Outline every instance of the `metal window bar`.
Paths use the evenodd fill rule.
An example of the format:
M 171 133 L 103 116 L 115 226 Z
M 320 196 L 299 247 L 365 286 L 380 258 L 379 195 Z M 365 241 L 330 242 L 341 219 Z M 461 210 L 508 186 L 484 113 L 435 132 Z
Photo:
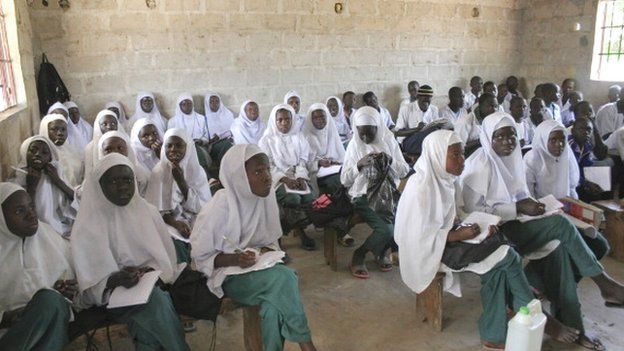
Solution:
M 624 62 L 624 50 L 622 42 L 624 41 L 624 0 L 606 0 L 604 3 L 601 30 L 601 50 L 597 55 L 601 57 L 601 61 L 620 63 L 620 61 Z
M 17 104 L 13 72 L 6 30 L 6 25 L 5 16 L 1 2 L 0 4 L 0 43 L 1 41 L 0 50 L 0 88 L 2 91 L 2 102 L 1 104 L 2 110 L 9 108 Z

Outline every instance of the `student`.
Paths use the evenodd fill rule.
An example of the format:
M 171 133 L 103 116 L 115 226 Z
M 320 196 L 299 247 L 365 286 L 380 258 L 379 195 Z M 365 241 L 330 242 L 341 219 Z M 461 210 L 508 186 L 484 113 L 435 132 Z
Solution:
M 395 125 L 394 121 L 393 121 L 389 112 L 386 108 L 380 105 L 376 96 L 372 91 L 367 91 L 363 96 L 363 100 L 366 106 L 372 107 L 380 113 L 382 120 L 386 126 L 390 130 L 394 129 Z
M 575 80 L 571 78 L 567 78 L 562 82 L 561 89 L 561 100 L 557 103 L 559 103 L 562 110 L 562 111 L 565 110 L 570 107 L 569 101 L 570 97 L 570 93 L 571 93 L 576 90 L 576 84 L 577 86 L 576 80 Z
M 80 141 L 75 144 L 81 149 L 85 147 L 88 142 L 92 139 L 93 127 L 87 122 L 82 117 L 79 110 L 78 106 L 73 101 L 69 101 L 65 103 L 65 105 L 68 111 L 69 118 L 67 120 L 72 122 L 68 124 L 71 133 L 70 139 L 75 137 L 75 138 Z
M 76 213 L 77 208 L 73 207 L 74 191 L 65 178 L 62 167 L 59 163 L 58 154 L 54 145 L 47 139 L 41 136 L 33 136 L 25 140 L 20 146 L 20 163 L 12 181 L 25 189 L 34 201 L 38 218 L 52 227 L 56 232 L 65 237 L 69 236 Z
M 315 199 L 308 183 L 310 179 L 307 166 L 310 161 L 310 147 L 302 134 L 295 129 L 293 118 L 295 111 L 289 104 L 280 104 L 273 108 L 270 115 L 267 128 L 259 143 L 259 147 L 268 155 L 271 165 L 271 173 L 278 203 L 281 208 L 282 227 L 284 236 L 292 230 L 296 230 L 300 235 L 302 248 L 306 250 L 314 250 L 316 246 L 315 240 L 307 236 L 304 230 L 308 223 L 307 217 L 300 206 L 310 204 Z
M 234 144 L 257 144 L 262 136 L 266 128 L 266 125 L 260 117 L 259 107 L 256 101 L 247 100 L 241 105 L 238 118 L 234 119 L 231 129 L 233 136 Z
M 464 102 L 466 102 L 464 106 L 468 112 L 471 112 L 473 106 L 478 100 L 483 90 L 483 79 L 478 76 L 473 76 L 470 80 L 470 90 L 465 96 Z
M 419 294 L 428 287 L 438 271 L 446 271 L 444 289 L 461 298 L 461 290 L 458 273 L 466 270 L 481 275 L 481 300 L 483 311 L 478 323 L 482 344 L 489 348 L 504 349 L 507 330 L 507 301 L 516 313 L 521 306 L 526 306 L 533 298 L 533 294 L 522 269 L 522 261 L 517 252 L 507 244 L 495 226 L 489 227 L 490 235 L 482 244 L 468 244 L 461 241 L 472 239 L 482 232 L 478 224 L 458 226 L 463 215 L 456 202 L 457 177 L 462 173 L 464 166 L 464 156 L 461 139 L 453 131 L 440 130 L 427 135 L 423 143 L 423 153 L 416 163 L 415 172 L 409 179 L 400 199 L 396 217 L 395 237 L 400 249 L 400 269 L 403 282 L 412 290 Z M 460 260 L 456 257 L 460 252 L 471 258 Z
M 393 232 L 394 214 L 392 209 L 385 209 L 385 214 L 377 212 L 370 207 L 367 197 L 367 192 L 373 163 L 380 159 L 388 163 L 389 171 L 388 175 L 397 185 L 400 178 L 405 177 L 410 169 L 404 159 L 398 144 L 393 135 L 383 122 L 379 113 L 375 108 L 367 106 L 358 109 L 355 114 L 352 125 L 354 136 L 347 147 L 344 164 L 341 173 L 341 182 L 347 188 L 352 200 L 355 212 L 359 214 L 372 229 L 372 233 L 360 247 L 355 250 L 349 265 L 351 274 L 357 278 L 366 279 L 370 276 L 364 261 L 367 253 L 372 252 L 379 269 L 384 273 L 392 269 L 392 262 L 389 256 L 389 250 L 393 242 Z
M 69 260 L 69 243 L 64 240 L 49 225 L 38 221 L 33 201 L 24 189 L 12 183 L 0 183 L 0 201 L 2 209 L 0 216 L 0 264 L 3 268 L 2 277 L 3 281 L 0 290 L 0 311 L 1 319 L 0 328 L 9 328 L 0 338 L 0 344 L 4 350 L 40 350 L 61 351 L 68 342 L 68 326 L 71 314 L 71 302 L 78 289 Z
M 123 128 L 119 123 L 117 116 L 112 110 L 104 109 L 98 113 L 94 121 L 94 127 L 93 138 L 87 145 L 84 150 L 84 158 L 85 174 L 89 174 L 93 168 L 94 163 L 97 159 L 98 150 L 97 148 L 99 140 L 103 134 L 109 131 L 118 131 L 125 133 L 122 128 Z
M 523 147 L 527 144 L 526 139 L 527 139 L 524 119 L 525 119 L 527 107 L 526 101 L 521 97 L 517 96 L 513 96 L 509 102 L 509 106 L 510 114 L 514 120 L 516 125 L 520 147 Z
M 515 245 L 522 256 L 540 254 L 541 259 L 532 261 L 525 269 L 528 279 L 532 286 L 543 292 L 550 301 L 552 314 L 565 325 L 580 331 L 577 343 L 591 349 L 603 349 L 599 340 L 589 335 L 584 329 L 573 268 L 573 263 L 581 276 L 591 277 L 598 286 L 605 301 L 618 305 L 624 301 L 624 287 L 608 276 L 584 242 L 575 227 L 564 216 L 554 215 L 522 223 L 516 220 L 519 215 L 535 216 L 544 214 L 544 205 L 530 198 L 527 187 L 520 150 L 517 148 L 516 133 L 513 119 L 505 113 L 495 113 L 484 119 L 481 137 L 482 148 L 469 157 L 466 162 L 466 170 L 461 177 L 463 203 L 466 212 L 478 211 L 491 213 L 501 217 L 504 224 L 500 227 L 506 237 Z M 559 244 L 554 250 L 550 246 L 552 240 L 558 240 Z
M 553 119 L 558 122 L 562 123 L 561 111 L 561 107 L 559 106 L 558 102 L 561 97 L 560 89 L 559 86 L 553 83 L 544 83 L 541 88 L 544 102 L 546 106 L 546 110 L 548 114 L 548 118 Z
M 507 93 L 505 96 L 505 100 L 509 102 L 510 102 L 513 97 L 515 96 L 519 97 L 523 97 L 519 90 L 518 89 L 519 85 L 519 81 L 517 77 L 512 75 L 507 78 L 505 82 L 506 84 L 507 89 Z
M 345 117 L 351 126 L 351 118 L 356 110 L 355 105 L 355 93 L 352 91 L 346 91 L 343 95 L 342 100 L 344 104 L 344 105 L 343 109 L 345 113 Z
M 575 119 L 575 116 L 573 110 L 575 105 L 579 102 L 583 100 L 583 93 L 575 91 L 571 91 L 566 94 L 568 94 L 568 98 L 561 111 L 561 116 L 563 125 L 567 127 L 571 126 Z
M 130 137 L 132 147 L 137 158 L 137 162 L 151 172 L 158 162 L 159 162 L 162 145 L 162 138 L 156 125 L 150 120 L 146 118 L 141 118 L 135 122 L 132 128 Z
M 48 110 L 48 114 L 57 114 L 62 115 L 67 123 L 67 139 L 65 143 L 76 151 L 82 150 L 84 146 L 90 139 L 85 141 L 82 135 L 74 123 L 68 123 L 71 121 L 68 108 L 64 104 L 60 102 L 55 102 Z
M 305 121 L 305 114 L 300 114 L 301 102 L 301 97 L 297 92 L 293 90 L 285 94 L 283 103 L 291 106 L 295 112 L 293 119 L 293 127 L 296 132 L 301 132 Z
M 604 139 L 608 138 L 609 135 L 624 125 L 624 99 L 618 100 L 618 101 L 604 105 L 598 112 L 595 119 L 595 124 L 600 136 Z
M 51 114 L 46 116 L 40 121 L 39 135 L 51 141 L 55 147 L 58 154 L 60 164 L 67 181 L 71 187 L 75 187 L 82 183 L 84 165 L 83 167 L 84 158 L 78 151 L 66 143 L 68 135 L 67 128 L 67 122 L 66 118 L 59 114 Z
M 206 141 L 210 139 L 206 123 L 206 118 L 195 111 L 192 95 L 186 92 L 179 95 L 176 101 L 174 117 L 170 118 L 167 123 L 167 129 L 178 128 L 183 129 L 191 139 Z
M 105 109 L 107 109 L 113 111 L 116 115 L 121 124 L 124 128 L 124 130 L 128 131 L 131 130 L 132 125 L 129 125 L 130 120 L 130 116 L 127 115 L 123 106 L 120 102 L 116 101 L 112 101 L 105 104 Z
M 152 93 L 143 91 L 138 93 L 136 100 L 135 107 L 135 112 L 128 122 L 128 125 L 131 126 L 138 120 L 142 118 L 146 118 L 152 121 L 158 128 L 160 133 L 163 134 L 166 129 L 167 121 L 161 114 L 156 103 L 154 95 Z
M 484 118 L 498 110 L 498 105 L 496 97 L 493 94 L 485 93 L 479 97 L 479 103 L 472 112 L 458 120 L 454 127 L 455 131 L 465 145 L 465 149 L 466 155 L 469 155 L 477 149 L 480 145 L 479 137 L 481 130 L 481 125 Z
M 611 85 L 613 86 L 609 87 L 608 94 L 608 99 L 609 103 L 612 103 L 617 101 L 620 100 L 621 95 L 621 91 L 622 89 L 620 85 Z
M 200 274 L 185 267 L 186 263 L 178 263 L 179 259 L 166 226 L 157 210 L 137 194 L 132 162 L 125 157 L 115 152 L 103 158 L 85 182 L 81 206 L 73 230 L 72 249 L 80 291 L 84 297 L 84 303 L 90 306 L 104 306 L 108 304 L 110 295 L 119 285 L 128 288 L 135 286 L 146 272 L 160 270 L 159 281 L 152 291 L 147 303 L 136 306 L 106 309 L 108 319 L 127 324 L 136 348 L 140 350 L 188 350 L 178 313 L 198 318 L 215 320 L 219 306 L 218 299 L 206 289 L 206 281 Z
M 111 153 L 118 153 L 128 158 L 131 162 L 135 171 L 138 192 L 140 196 L 144 196 L 150 176 L 150 170 L 146 169 L 143 165 L 138 162 L 135 154 L 128 137 L 125 133 L 118 131 L 108 131 L 102 135 L 97 144 L 97 156 L 96 163 L 103 159 L 107 155 Z
M 548 113 L 543 99 L 537 97 L 533 97 L 530 102 L 529 107 L 529 118 L 524 118 L 524 124 L 525 142 L 527 146 L 532 143 L 535 128 L 547 118 L 548 118 Z
M 418 89 L 417 104 L 410 104 L 407 109 L 404 110 L 404 114 L 398 116 L 395 128 L 395 134 L 398 138 L 400 144 L 404 138 L 419 132 L 428 124 L 440 118 L 437 107 L 431 104 L 431 100 L 433 96 L 433 89 L 427 85 L 423 85 Z
M 328 109 L 323 103 L 316 103 L 310 106 L 306 120 L 304 125 L 303 134 L 310 148 L 309 165 L 308 167 L 311 177 L 316 179 L 320 192 L 323 193 L 333 194 L 342 187 L 339 171 L 333 174 L 317 178 L 318 171 L 322 169 L 337 165 L 342 165 L 344 161 L 345 150 L 342 143 L 336 127 Z
M 350 126 L 346 117 L 345 116 L 343 104 L 341 100 L 336 96 L 331 96 L 326 99 L 326 105 L 330 113 L 336 127 L 341 140 L 345 147 L 352 136 Z
M 497 87 L 495 83 L 491 81 L 488 81 L 483 84 L 483 94 L 487 93 L 492 95 L 496 97 L 497 103 L 497 111 L 500 112 L 505 112 L 503 106 L 498 102 L 499 100 L 499 96 Z M 472 111 L 473 111 L 478 108 L 479 104 L 479 100 L 477 99 L 476 103 L 472 106 Z
M 508 89 L 506 84 L 504 83 L 498 85 L 497 96 L 497 100 L 499 104 L 499 106 L 502 106 L 503 110 L 503 112 L 505 112 L 509 113 L 509 101 L 505 99 L 508 94 Z
M 165 223 L 169 225 L 172 236 L 177 239 L 188 239 L 196 217 L 200 210 L 211 198 L 211 194 L 205 171 L 200 166 L 193 142 L 183 129 L 175 128 L 168 130 L 164 136 L 159 163 L 153 168 L 145 195 L 145 199 L 159 210 Z M 183 245 L 177 240 L 176 245 Z
M 413 80 L 408 83 L 407 88 L 409 95 L 409 97 L 401 101 L 399 108 L 398 116 L 400 116 L 406 113 L 405 109 L 406 110 L 409 104 L 413 103 L 417 100 L 418 94 L 418 92 L 420 85 L 417 81 Z
M 207 123 L 208 133 L 210 137 L 209 146 L 209 152 L 212 159 L 214 161 L 218 164 L 227 150 L 233 146 L 231 127 L 234 120 L 234 117 L 231 111 L 225 107 L 219 95 L 215 93 L 208 93 L 205 97 L 204 102 L 205 112 Z M 206 147 L 205 142 L 203 147 Z
M 262 318 L 262 334 L 264 350 L 283 350 L 284 340 L 299 343 L 301 350 L 315 351 L 299 292 L 297 272 L 281 264 L 280 254 L 261 267 L 254 266 L 267 252 L 280 253 L 279 239 L 281 235 L 277 202 L 273 188 L 269 158 L 258 146 L 251 144 L 242 144 L 233 146 L 226 154 L 219 171 L 224 188 L 216 193 L 212 201 L 202 208 L 191 237 L 193 249 L 192 254 L 199 270 L 207 276 L 208 288 L 219 297 L 226 295 L 241 304 L 251 306 L 260 305 Z M 233 274 L 240 270 L 248 271 L 244 274 Z
M 445 119 L 449 121 L 454 125 L 459 119 L 469 114 L 464 106 L 464 93 L 461 88 L 457 87 L 451 87 L 448 92 L 449 99 L 449 103 L 440 109 L 439 114 L 439 119 Z

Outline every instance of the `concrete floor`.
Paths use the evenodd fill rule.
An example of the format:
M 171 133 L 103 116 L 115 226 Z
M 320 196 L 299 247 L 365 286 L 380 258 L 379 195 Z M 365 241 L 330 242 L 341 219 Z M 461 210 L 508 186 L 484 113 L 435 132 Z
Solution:
M 444 295 L 444 330 L 440 333 L 433 331 L 429 325 L 415 319 L 415 295 L 402 282 L 398 267 L 387 273 L 380 273 L 372 263 L 368 264 L 372 277 L 366 281 L 351 277 L 346 267 L 353 249 L 339 247 L 339 272 L 334 272 L 323 262 L 322 233 L 309 229 L 308 234 L 317 239 L 319 250 L 308 252 L 298 248 L 298 238 L 287 237 L 283 244 L 293 259 L 291 266 L 299 271 L 300 287 L 314 341 L 319 351 L 392 350 L 425 350 L 466 351 L 481 350 L 477 326 L 477 322 L 481 309 L 479 294 L 480 284 L 477 275 L 466 273 L 462 275 L 463 298 L 457 298 L 448 294 Z M 608 350 L 624 350 L 624 309 L 610 309 L 605 307 L 596 287 L 589 279 L 583 279 L 579 285 L 579 293 L 584 312 L 586 329 L 600 337 Z M 242 311 L 240 309 L 218 318 L 216 351 L 231 351 L 244 350 L 243 341 Z M 212 334 L 212 324 L 200 321 L 196 332 L 187 334 L 187 340 L 192 350 L 207 350 Z M 608 257 L 602 261 L 608 273 L 620 281 L 624 281 L 624 264 Z M 542 350 L 586 350 L 581 347 L 564 344 L 551 340 L 546 335 Z M 371 229 L 361 223 L 353 231 L 357 243 L 361 243 Z M 129 339 L 115 343 L 115 350 L 133 350 Z M 298 350 L 297 345 L 287 343 L 285 350 Z M 67 350 L 79 350 L 81 346 L 74 343 Z M 99 350 L 108 350 L 105 345 Z

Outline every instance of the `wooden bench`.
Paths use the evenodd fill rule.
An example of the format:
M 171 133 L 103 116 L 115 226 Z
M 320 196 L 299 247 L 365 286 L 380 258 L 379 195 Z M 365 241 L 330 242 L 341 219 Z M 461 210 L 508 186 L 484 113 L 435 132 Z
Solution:
M 606 219 L 606 225 L 604 233 L 611 247 L 611 251 L 610 255 L 616 260 L 624 262 L 624 209 L 621 202 L 614 200 L 607 200 L 603 201 L 598 201 L 591 203 L 604 211 Z
M 337 271 L 337 248 L 338 244 L 337 239 L 337 233 L 335 229 L 326 227 L 324 229 L 324 253 L 325 263 L 330 266 L 333 271 Z M 359 223 L 364 223 L 364 221 L 358 214 L 354 214 L 349 218 L 348 225 L 349 230 Z
M 421 322 L 428 322 L 432 326 L 434 330 L 439 332 L 442 331 L 443 305 L 443 280 L 445 276 L 445 273 L 438 272 L 428 287 L 416 296 L 416 312 L 417 318 L 419 318 Z

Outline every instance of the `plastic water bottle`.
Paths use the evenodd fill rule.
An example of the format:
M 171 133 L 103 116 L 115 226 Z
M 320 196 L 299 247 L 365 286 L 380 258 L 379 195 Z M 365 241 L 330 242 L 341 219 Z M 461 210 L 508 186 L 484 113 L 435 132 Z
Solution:
M 508 328 L 506 342 L 505 351 L 540 351 L 542 344 L 544 330 L 546 322 L 546 317 L 542 312 L 540 300 L 534 299 L 526 306 L 521 307 L 519 311 L 508 323 Z

